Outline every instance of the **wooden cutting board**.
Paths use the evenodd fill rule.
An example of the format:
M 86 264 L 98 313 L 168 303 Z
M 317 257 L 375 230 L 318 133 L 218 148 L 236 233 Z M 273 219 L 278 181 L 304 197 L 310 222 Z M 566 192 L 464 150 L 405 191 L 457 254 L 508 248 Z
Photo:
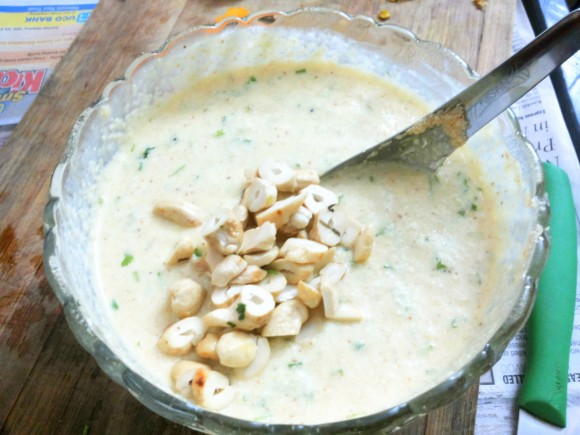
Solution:
M 231 6 L 242 6 L 253 12 L 262 9 L 290 10 L 303 6 L 320 5 L 322 2 L 281 0 L 275 1 L 164 0 L 101 0 L 97 8 L 8 142 L 0 151 L 0 433 L 188 433 L 185 429 L 156 416 L 103 374 L 92 358 L 77 344 L 66 323 L 61 309 L 44 276 L 42 264 L 42 214 L 47 198 L 50 176 L 56 164 L 62 157 L 70 130 L 79 113 L 98 97 L 105 84 L 119 77 L 134 58 L 144 52 L 156 50 L 167 37 L 193 25 L 211 23 Z M 422 38 L 439 42 L 455 51 L 477 71 L 485 73 L 510 55 L 515 0 L 491 0 L 486 10 L 477 10 L 470 0 L 447 0 L 351 1 L 343 0 L 327 5 L 354 14 L 365 14 L 375 18 L 382 8 L 392 12 L 389 22 L 410 28 Z M 477 394 L 476 385 L 455 402 L 413 422 L 401 434 L 473 433 Z

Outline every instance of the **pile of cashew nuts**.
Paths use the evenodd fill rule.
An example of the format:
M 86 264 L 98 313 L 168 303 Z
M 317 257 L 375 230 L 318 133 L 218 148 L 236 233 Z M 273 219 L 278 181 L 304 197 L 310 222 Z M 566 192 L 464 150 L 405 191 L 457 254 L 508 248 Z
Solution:
M 171 374 L 175 390 L 196 404 L 211 410 L 219 410 L 231 402 L 236 394 L 228 378 L 216 369 L 233 370 L 245 379 L 257 376 L 265 369 L 270 357 L 269 338 L 297 336 L 312 311 L 322 303 L 325 318 L 337 321 L 360 321 L 363 313 L 354 305 L 341 301 L 339 294 L 348 266 L 334 259 L 337 245 L 350 250 L 354 263 L 364 263 L 371 255 L 374 235 L 369 226 L 364 226 L 338 209 L 339 198 L 334 192 L 319 185 L 319 178 L 314 170 L 294 169 L 282 162 L 266 161 L 255 170 L 245 172 L 246 181 L 240 205 L 204 220 L 201 211 L 189 202 L 168 200 L 156 203 L 153 209 L 155 215 L 186 228 L 200 227 L 199 238 L 187 237 L 179 242 L 167 261 L 167 267 L 188 263 L 200 279 L 183 278 L 171 284 L 168 290 L 170 309 L 179 320 L 164 331 L 157 344 L 162 352 L 174 356 L 191 355 L 195 360 L 182 360 L 173 366 Z

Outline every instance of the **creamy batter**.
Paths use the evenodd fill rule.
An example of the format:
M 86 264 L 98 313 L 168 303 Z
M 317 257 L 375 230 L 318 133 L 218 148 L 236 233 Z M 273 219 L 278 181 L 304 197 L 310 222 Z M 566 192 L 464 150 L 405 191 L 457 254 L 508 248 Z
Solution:
M 123 144 L 105 170 L 100 189 L 98 225 L 96 234 L 97 270 L 104 299 L 109 306 L 113 322 L 134 358 L 128 364 L 165 390 L 171 391 L 169 371 L 178 359 L 162 354 L 155 345 L 163 329 L 177 320 L 168 307 L 167 288 L 172 281 L 192 274 L 188 264 L 169 269 L 163 266 L 178 240 L 199 229 L 186 230 L 152 215 L 154 202 L 167 198 L 189 200 L 210 216 L 222 207 L 230 208 L 239 202 L 244 183 L 244 168 L 254 168 L 266 159 L 281 160 L 296 168 L 312 168 L 321 173 L 340 161 L 402 129 L 428 111 L 420 101 L 385 80 L 330 63 L 278 64 L 232 72 L 194 82 L 191 88 L 129 120 Z M 350 298 L 365 315 L 361 322 L 334 322 L 313 315 L 297 338 L 271 339 L 272 355 L 264 374 L 246 381 L 226 371 L 237 391 L 236 400 L 222 411 L 228 415 L 265 422 L 311 424 L 352 418 L 386 409 L 431 388 L 473 357 L 465 352 L 466 345 L 482 334 L 483 301 L 489 296 L 488 277 L 494 275 L 494 203 L 468 150 L 459 150 L 435 175 L 396 165 L 364 167 L 324 183 L 340 196 L 340 206 L 363 224 L 371 224 L 376 238 L 373 254 L 366 264 L 352 264 L 350 253 L 339 249 L 338 257 L 349 263 Z M 203 311 L 211 309 L 207 300 Z

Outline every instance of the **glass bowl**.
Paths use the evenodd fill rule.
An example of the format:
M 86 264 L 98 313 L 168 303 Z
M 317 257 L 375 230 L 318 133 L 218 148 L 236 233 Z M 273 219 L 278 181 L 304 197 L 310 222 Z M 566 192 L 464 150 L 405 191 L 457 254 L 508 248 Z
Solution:
M 457 398 L 498 360 L 511 338 L 523 327 L 533 304 L 537 282 L 547 254 L 548 205 L 544 190 L 542 169 L 537 155 L 524 138 L 512 113 L 508 111 L 470 140 L 469 146 L 478 156 L 486 172 L 497 175 L 493 188 L 503 201 L 507 239 L 496 260 L 501 269 L 495 284 L 497 290 L 487 309 L 491 321 L 485 327 L 485 333 L 464 351 L 458 368 L 443 382 L 404 403 L 368 416 L 317 425 L 294 425 L 270 424 L 238 419 L 205 410 L 161 389 L 131 368 L 119 339 L 111 330 L 103 298 L 98 294 L 92 261 L 91 235 L 94 212 L 94 189 L 102 170 L 116 150 L 115 134 L 123 134 L 114 121 L 183 87 L 192 68 L 201 77 L 219 71 L 263 64 L 276 60 L 303 59 L 322 55 L 325 59 L 389 78 L 418 96 L 434 108 L 476 80 L 477 76 L 456 54 L 438 44 L 420 40 L 412 32 L 397 26 L 380 24 L 365 16 L 352 17 L 334 10 L 307 8 L 288 13 L 276 11 L 259 12 L 244 19 L 230 18 L 214 26 L 195 27 L 172 38 L 157 52 L 141 56 L 132 63 L 121 80 L 111 83 L 104 89 L 101 99 L 81 114 L 71 133 L 65 158 L 55 169 L 44 217 L 45 225 L 44 265 L 49 281 L 63 306 L 70 327 L 80 344 L 91 353 L 105 372 L 151 410 L 179 424 L 208 433 L 252 432 L 357 433 L 363 431 L 394 430 L 411 420 Z M 289 31 L 303 35 L 296 40 L 276 48 L 261 46 L 258 34 Z M 219 50 L 208 50 L 204 43 L 233 33 L 244 37 L 233 37 Z M 509 153 L 514 164 L 507 164 L 501 153 Z M 321 41 L 314 29 L 327 35 Z

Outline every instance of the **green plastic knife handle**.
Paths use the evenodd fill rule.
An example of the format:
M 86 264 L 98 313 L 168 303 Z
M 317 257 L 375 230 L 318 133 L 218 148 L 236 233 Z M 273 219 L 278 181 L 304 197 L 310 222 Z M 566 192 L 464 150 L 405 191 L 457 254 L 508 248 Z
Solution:
M 540 279 L 535 303 L 527 327 L 527 344 L 526 365 L 523 382 L 518 401 L 519 406 L 538 418 L 561 427 L 566 427 L 566 411 L 569 359 L 575 307 L 577 267 L 577 241 L 575 211 L 569 179 L 564 171 L 552 164 L 544 163 L 544 169 L 546 180 L 546 188 L 550 202 L 551 215 L 549 224 L 551 237 L 550 251 L 545 268 Z

